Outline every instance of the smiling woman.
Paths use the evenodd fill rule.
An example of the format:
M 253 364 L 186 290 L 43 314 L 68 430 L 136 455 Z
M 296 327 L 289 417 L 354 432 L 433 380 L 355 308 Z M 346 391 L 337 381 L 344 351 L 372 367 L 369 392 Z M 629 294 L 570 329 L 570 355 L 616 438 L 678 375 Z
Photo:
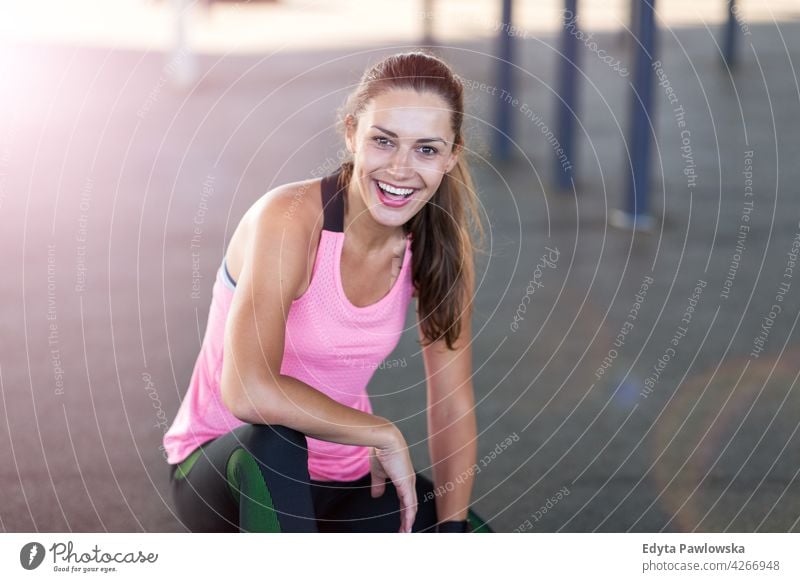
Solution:
M 163 443 L 171 466 L 172 492 L 179 515 L 192 531 L 490 531 L 469 508 L 477 438 L 471 368 L 471 307 L 474 285 L 472 224 L 483 238 L 472 181 L 463 154 L 463 86 L 445 62 L 420 51 L 389 56 L 367 71 L 340 113 L 341 129 L 350 155 L 336 171 L 323 178 L 285 185 L 266 194 L 248 210 L 234 233 L 215 282 L 207 330 L 185 399 Z M 427 413 L 434 482 L 414 471 L 403 434 L 391 421 L 373 414 L 366 387 L 374 372 L 395 348 L 403 331 L 407 306 L 415 295 L 428 389 Z M 310 194 L 307 205 L 295 201 Z
M 463 152 L 463 85 L 448 66 L 439 59 L 421 52 L 387 58 L 366 72 L 340 112 L 340 121 L 353 159 L 343 163 L 343 181 L 360 195 L 347 197 L 358 205 L 355 215 L 362 216 L 364 209 L 369 210 L 372 220 L 382 225 L 400 225 L 413 240 L 413 278 L 418 299 L 423 337 L 431 342 L 442 337 L 450 350 L 460 331 L 460 317 L 470 301 L 474 280 L 472 257 L 475 251 L 468 226 L 475 226 L 483 244 L 483 235 L 473 183 Z M 409 194 L 403 199 L 397 194 Z

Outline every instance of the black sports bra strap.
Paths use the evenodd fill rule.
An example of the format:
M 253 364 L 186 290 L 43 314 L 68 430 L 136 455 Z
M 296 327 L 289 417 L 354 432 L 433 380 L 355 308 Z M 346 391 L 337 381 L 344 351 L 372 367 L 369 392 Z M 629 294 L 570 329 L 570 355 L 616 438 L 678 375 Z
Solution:
M 335 232 L 343 232 L 344 208 L 344 187 L 340 190 L 338 184 L 339 178 L 341 174 L 341 167 L 333 173 L 323 177 L 321 181 L 321 194 L 324 216 L 324 220 L 323 229 Z

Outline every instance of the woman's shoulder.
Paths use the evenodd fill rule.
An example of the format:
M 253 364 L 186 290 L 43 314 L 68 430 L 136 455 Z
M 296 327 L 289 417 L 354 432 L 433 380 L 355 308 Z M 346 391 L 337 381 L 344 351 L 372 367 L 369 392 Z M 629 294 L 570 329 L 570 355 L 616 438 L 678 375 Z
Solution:
M 243 229 L 252 233 L 259 226 L 284 229 L 294 232 L 302 232 L 309 233 L 313 232 L 316 222 L 322 222 L 321 217 L 322 209 L 320 187 L 320 179 L 316 178 L 280 185 L 268 191 L 252 204 L 243 217 L 241 223 Z
M 226 262 L 232 275 L 240 269 L 246 249 L 258 232 L 281 230 L 291 238 L 306 240 L 313 239 L 315 234 L 322 228 L 322 209 L 319 177 L 307 180 L 284 184 L 271 189 L 254 202 L 245 213 L 231 238 L 226 253 Z
M 288 183 L 276 187 L 263 194 L 251 207 L 245 215 L 244 219 L 249 218 L 250 222 L 267 221 L 273 223 L 287 223 L 297 220 L 305 225 L 311 220 L 318 218 L 321 206 L 320 178 L 315 178 L 306 180 Z

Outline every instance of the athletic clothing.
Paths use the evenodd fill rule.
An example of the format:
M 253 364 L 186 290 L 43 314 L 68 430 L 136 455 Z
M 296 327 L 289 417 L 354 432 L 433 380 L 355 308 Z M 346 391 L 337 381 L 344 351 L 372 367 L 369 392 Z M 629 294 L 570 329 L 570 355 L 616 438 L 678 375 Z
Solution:
M 341 256 L 345 234 L 343 230 L 345 184 L 339 184 L 340 168 L 320 181 L 324 222 L 309 288 L 291 305 L 286 322 L 285 346 L 280 373 L 298 379 L 345 405 L 369 413 L 373 412 L 366 389 L 377 367 L 395 348 L 403 332 L 407 310 L 413 293 L 411 274 L 411 234 L 406 238 L 406 248 L 399 276 L 389 293 L 377 302 L 364 307 L 355 306 L 346 298 L 341 280 Z M 172 425 L 163 438 L 169 464 L 181 463 L 199 446 L 246 424 L 231 414 L 222 401 L 220 390 L 225 324 L 236 286 L 222 262 L 215 281 L 206 331 L 188 389 Z M 311 479 L 323 481 L 354 481 L 369 473 L 368 447 L 346 445 L 308 438 L 308 469 Z
M 399 501 L 393 484 L 387 479 L 382 497 L 370 497 L 369 449 L 316 440 L 286 426 L 245 424 L 233 416 L 221 401 L 220 386 L 225 322 L 236 287 L 223 261 L 216 276 L 206 332 L 186 396 L 164 441 L 170 466 L 170 486 L 178 516 L 191 531 L 306 532 L 324 531 L 397 532 L 400 526 Z M 362 308 L 349 303 L 340 280 L 340 261 L 343 243 L 344 190 L 339 181 L 341 168 L 321 181 L 324 222 L 309 289 L 293 303 L 287 316 L 286 339 L 281 374 L 295 377 L 346 405 L 371 413 L 366 387 L 376 368 L 394 349 L 401 336 L 413 290 L 411 278 L 411 242 L 409 236 L 400 274 L 391 291 L 378 302 Z M 413 531 L 437 531 L 434 487 L 430 480 L 417 473 L 416 482 L 418 505 Z M 470 510 L 469 521 L 472 531 L 492 531 Z
M 306 436 L 285 426 L 267 425 L 245 425 L 202 446 L 179 466 L 172 465 L 170 482 L 178 516 L 192 532 L 398 532 L 400 525 L 399 501 L 393 484 L 387 479 L 384 495 L 372 499 L 370 492 L 371 479 L 369 474 L 355 481 L 337 482 L 310 480 L 307 469 Z M 436 513 L 432 483 L 418 473 L 416 483 L 418 506 L 413 531 L 435 531 Z

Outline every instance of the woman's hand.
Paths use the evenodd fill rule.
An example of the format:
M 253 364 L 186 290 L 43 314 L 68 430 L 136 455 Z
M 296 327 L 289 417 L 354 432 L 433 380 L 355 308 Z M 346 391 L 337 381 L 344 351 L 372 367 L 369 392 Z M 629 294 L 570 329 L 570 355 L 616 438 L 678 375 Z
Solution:
M 382 447 L 372 447 L 370 455 L 371 483 L 371 494 L 373 498 L 379 497 L 385 493 L 385 479 L 390 478 L 395 487 L 400 503 L 400 518 L 401 526 L 399 532 L 404 533 L 411 533 L 417 510 L 416 475 L 411 462 L 406 442 L 401 432 L 397 429 L 396 436 L 389 445 Z

